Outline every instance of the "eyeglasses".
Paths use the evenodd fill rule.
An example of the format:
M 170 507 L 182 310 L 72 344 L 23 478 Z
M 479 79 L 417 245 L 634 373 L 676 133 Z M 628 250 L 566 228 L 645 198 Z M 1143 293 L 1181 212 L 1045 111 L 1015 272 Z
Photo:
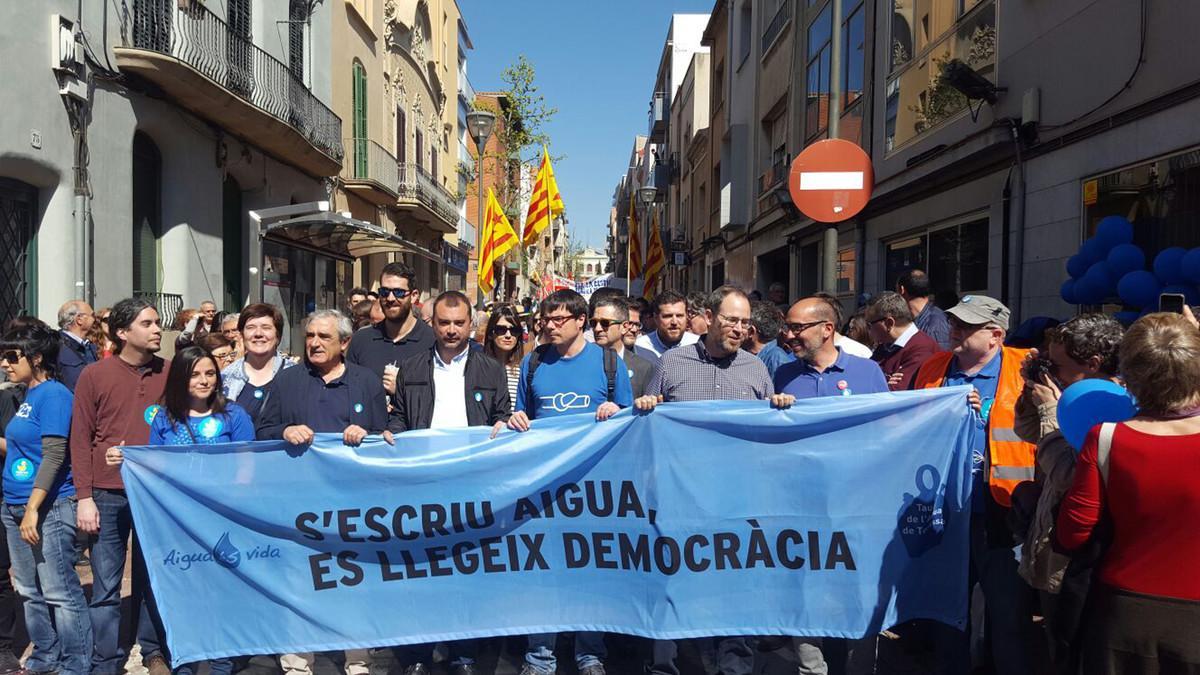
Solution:
M 109 315 L 106 315 L 98 317 L 99 322 L 107 323 L 109 319 Z
M 0 361 L 4 361 L 13 364 L 17 363 L 23 356 L 23 351 L 16 349 L 6 350 L 0 353 Z
M 740 326 L 748 329 L 752 326 L 752 322 L 750 318 L 744 318 L 731 317 L 718 313 L 717 316 L 721 323 L 724 327 L 731 328 Z
M 598 326 L 602 330 L 608 330 L 612 325 L 622 323 L 622 322 L 615 320 L 599 318 L 593 318 L 588 322 L 594 331 Z
M 236 360 L 237 356 L 235 352 L 232 351 L 224 353 L 219 354 L 214 352 L 212 355 L 214 358 L 223 362 L 230 363 Z
M 629 327 L 630 330 L 636 332 L 640 332 L 642 328 L 642 323 L 639 321 L 628 321 L 624 324 Z
M 805 323 L 790 323 L 785 325 L 787 332 L 794 335 L 801 333 L 811 327 L 832 322 L 825 320 L 817 321 Z
M 493 327 L 491 331 L 492 335 L 497 337 L 506 335 L 510 335 L 514 337 L 519 337 L 522 333 L 522 328 L 515 326 L 504 326 L 498 325 Z
M 402 299 L 408 296 L 412 291 L 408 289 L 398 288 L 380 287 L 378 290 L 378 296 L 382 299 L 392 296 L 398 299 Z
M 579 318 L 575 315 L 561 315 L 559 316 L 549 316 L 543 317 L 543 321 L 556 327 L 562 327 L 567 321 Z

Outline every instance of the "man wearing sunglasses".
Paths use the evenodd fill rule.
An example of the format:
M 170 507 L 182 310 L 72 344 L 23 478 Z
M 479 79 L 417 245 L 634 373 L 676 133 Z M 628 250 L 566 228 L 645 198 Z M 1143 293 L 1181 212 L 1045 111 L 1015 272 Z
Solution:
M 399 364 L 411 357 L 428 353 L 436 345 L 433 330 L 413 312 L 413 304 L 419 300 L 420 292 L 415 289 L 416 273 L 404 263 L 390 262 L 381 271 L 378 291 L 379 301 L 384 317 L 382 321 L 358 330 L 352 339 L 345 358 L 348 363 L 365 367 L 382 379 L 384 389 L 390 397 L 396 395 L 396 376 Z
M 815 296 L 800 300 L 788 310 L 785 320 L 785 344 L 798 360 L 780 365 L 773 379 L 778 400 L 789 403 L 797 399 L 887 392 L 888 388 L 883 373 L 874 361 L 847 353 L 835 343 L 837 313 L 825 298 Z
M 596 344 L 602 347 L 613 349 L 622 360 L 627 368 L 635 398 L 643 395 L 646 387 L 655 370 L 655 365 L 634 354 L 632 349 L 626 349 L 625 337 L 640 328 L 640 324 L 631 320 L 628 299 L 622 293 L 615 295 L 607 294 L 597 299 L 593 295 L 592 313 L 589 325 Z

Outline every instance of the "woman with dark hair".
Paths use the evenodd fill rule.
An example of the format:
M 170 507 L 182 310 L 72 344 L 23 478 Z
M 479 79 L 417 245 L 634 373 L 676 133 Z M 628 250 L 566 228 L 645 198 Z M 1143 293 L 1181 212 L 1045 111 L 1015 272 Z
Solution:
M 1117 362 L 1128 389 L 1138 403 L 1137 417 L 1119 424 L 1103 423 L 1090 431 L 1079 456 L 1073 481 L 1060 506 L 1056 527 L 1058 544 L 1067 551 L 1076 551 L 1106 527 L 1111 534 L 1095 574 L 1086 612 L 1081 672 L 1120 675 L 1124 673 L 1200 673 L 1200 547 L 1195 525 L 1200 519 L 1200 486 L 1195 473 L 1200 464 L 1200 331 L 1186 306 L 1184 315 L 1154 312 L 1134 322 L 1121 342 Z
M 271 387 L 276 375 L 282 370 L 292 366 L 294 362 L 279 353 L 278 349 L 283 329 L 284 320 L 280 311 L 273 305 L 260 303 L 248 306 L 239 314 L 238 329 L 242 336 L 244 356 L 223 368 L 222 375 L 225 396 L 232 401 L 236 401 L 257 424 L 259 414 L 271 391 Z
M 519 378 L 520 364 L 524 354 L 520 347 L 524 333 L 523 326 L 515 308 L 509 304 L 502 304 L 495 307 L 487 323 L 484 349 L 485 353 L 503 365 L 507 376 L 507 384 L 511 400 L 515 401 Z
M 59 672 L 71 675 L 86 675 L 90 670 L 92 646 L 92 627 L 84 593 L 74 570 L 76 526 L 75 489 L 67 456 L 73 400 L 71 392 L 55 378 L 60 341 L 57 333 L 42 325 L 29 325 L 8 332 L 0 342 L 0 362 L 10 381 L 24 385 L 28 393 L 16 414 L 5 428 L 6 452 L 3 487 L 4 503 L 1 515 L 8 534 L 7 543 L 12 562 L 12 578 L 17 591 L 24 599 L 25 622 L 34 650 L 24 666 L 30 672 Z
M 233 341 L 220 332 L 212 332 L 198 336 L 192 344 L 202 348 L 212 356 L 220 370 L 229 366 L 239 358 Z

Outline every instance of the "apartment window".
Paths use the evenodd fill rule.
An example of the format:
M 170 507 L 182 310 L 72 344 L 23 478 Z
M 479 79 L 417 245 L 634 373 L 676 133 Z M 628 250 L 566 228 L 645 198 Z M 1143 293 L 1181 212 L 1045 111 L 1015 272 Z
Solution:
M 788 158 L 787 153 L 787 134 L 788 118 L 785 108 L 763 122 L 763 129 L 766 141 L 765 154 L 763 159 L 764 171 L 760 179 L 759 194 L 765 193 L 767 189 L 786 178 Z
M 136 293 L 155 293 L 161 291 L 159 240 L 162 230 L 161 214 L 162 156 L 156 144 L 146 134 L 139 132 L 134 135 L 132 147 L 133 163 L 132 188 L 133 243 L 132 247 L 133 289 Z
M 994 0 L 933 0 L 916 4 L 908 0 L 894 0 L 890 40 L 889 76 L 886 86 L 885 147 L 889 151 L 899 147 L 961 113 L 967 106 L 966 97 L 941 81 L 941 75 L 950 60 L 959 59 L 990 80 L 995 82 L 996 21 Z
M 0 177 L 0 239 L 6 243 L 0 250 L 0 320 L 6 323 L 10 319 L 36 311 L 37 299 L 37 262 L 38 191 L 34 186 L 13 179 Z M 135 201 L 140 186 L 136 179 L 139 172 L 135 156 L 134 176 Z M 135 214 L 135 246 L 137 241 L 137 223 Z
M 936 304 L 944 309 L 953 306 L 961 296 L 968 293 L 986 291 L 988 287 L 988 248 L 989 220 L 984 217 L 948 225 L 935 226 L 885 244 L 885 280 L 887 289 L 892 289 L 901 275 L 910 268 L 924 269 L 929 276 Z
M 839 249 L 837 261 L 836 276 L 836 295 L 851 295 L 855 293 L 856 265 L 856 249 L 852 246 Z
M 415 132 L 415 159 L 418 166 L 424 167 L 424 137 L 421 130 L 417 129 Z
M 354 168 L 356 178 L 366 178 L 368 174 L 367 139 L 367 81 L 365 67 L 360 61 L 354 60 L 352 68 L 353 120 Z
M 1101 219 L 1113 215 L 1127 216 L 1134 224 L 1134 243 L 1147 253 L 1148 259 L 1164 249 L 1176 246 L 1190 249 L 1200 245 L 1200 228 L 1196 228 L 1196 215 L 1200 210 L 1200 147 L 1189 151 L 1153 160 L 1083 181 L 1084 194 L 1092 196 L 1083 198 L 1085 231 L 1084 236 L 1091 237 Z
M 435 181 L 441 180 L 438 167 L 439 159 L 439 154 L 437 148 L 431 148 L 431 173 Z
M 717 111 L 723 103 L 724 99 L 724 85 L 725 81 L 724 74 L 724 63 L 720 62 L 713 69 L 712 79 L 710 84 L 711 90 L 711 111 Z
M 768 22 L 763 29 L 760 48 L 762 54 L 765 54 L 788 24 L 791 17 L 790 9 L 791 7 L 790 0 L 766 0 L 763 4 L 763 20 Z
M 865 58 L 865 19 L 866 9 L 862 0 L 849 0 L 844 3 L 841 29 L 842 47 L 841 101 L 842 123 L 839 137 L 861 144 L 862 108 L 856 104 L 861 100 L 864 88 Z M 827 3 L 808 27 L 807 96 L 805 116 L 805 141 L 809 143 L 827 131 L 829 123 L 829 107 L 831 91 L 832 7 Z
M 289 68 L 293 75 L 302 82 L 305 78 L 304 61 L 305 31 L 309 15 L 309 9 L 307 0 L 289 0 L 288 46 L 288 60 Z
M 399 162 L 403 163 L 407 161 L 407 133 L 406 114 L 404 110 L 398 107 L 396 111 L 396 146 L 397 158 Z
M 752 41 L 753 29 L 753 13 L 751 0 L 743 0 L 739 10 L 738 29 L 738 61 L 739 67 L 750 54 Z

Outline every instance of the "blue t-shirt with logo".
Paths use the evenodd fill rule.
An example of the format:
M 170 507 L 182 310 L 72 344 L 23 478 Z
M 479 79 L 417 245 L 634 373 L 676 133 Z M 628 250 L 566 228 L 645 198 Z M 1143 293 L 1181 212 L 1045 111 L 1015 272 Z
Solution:
M 151 423 L 149 445 L 208 445 L 233 442 L 247 442 L 255 440 L 255 427 L 249 415 L 239 404 L 228 402 L 224 413 L 189 417 L 189 426 L 171 420 L 165 410 L 160 409 Z
M 1002 352 L 998 351 L 988 363 L 974 375 L 968 375 L 958 368 L 957 362 L 952 360 L 942 386 L 972 385 L 978 392 L 981 400 L 981 414 L 973 415 L 976 426 L 975 442 L 972 451 L 972 471 L 975 484 L 973 500 L 973 512 L 977 514 L 984 512 L 988 492 L 985 472 L 988 454 L 988 423 L 992 406 L 995 402 L 1001 370 Z
M 7 455 L 5 460 L 3 490 L 5 502 L 16 505 L 27 503 L 33 487 L 35 477 L 43 459 L 42 440 L 46 435 L 69 439 L 73 397 L 66 385 L 54 380 L 48 380 L 30 389 L 15 415 L 6 427 Z M 76 494 L 71 475 L 68 457 L 47 496 L 50 501 Z
M 526 400 L 526 376 L 531 356 L 526 356 L 521 363 L 515 410 L 524 411 L 532 420 L 562 415 L 596 411 L 607 399 L 608 381 L 604 368 L 604 349 L 593 343 L 586 343 L 584 349 L 573 357 L 562 357 L 554 347 L 544 351 L 532 381 L 533 401 Z M 615 374 L 614 403 L 623 408 L 631 406 L 633 398 L 628 371 L 618 356 Z

